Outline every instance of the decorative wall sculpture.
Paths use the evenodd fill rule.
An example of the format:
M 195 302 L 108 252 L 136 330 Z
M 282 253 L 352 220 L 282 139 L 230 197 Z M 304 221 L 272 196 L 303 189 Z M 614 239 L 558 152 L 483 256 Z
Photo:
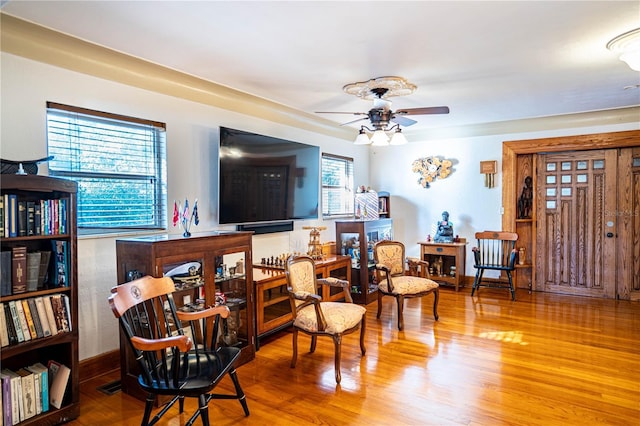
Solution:
M 435 156 L 425 157 L 415 160 L 412 164 L 412 171 L 419 174 L 421 176 L 418 180 L 419 185 L 425 188 L 429 188 L 431 183 L 438 179 L 443 179 L 447 177 L 451 174 L 452 161 Z

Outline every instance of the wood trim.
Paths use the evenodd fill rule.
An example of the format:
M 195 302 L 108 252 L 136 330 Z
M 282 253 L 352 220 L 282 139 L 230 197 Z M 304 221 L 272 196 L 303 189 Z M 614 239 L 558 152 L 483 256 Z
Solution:
M 80 382 L 84 382 L 107 373 L 120 369 L 120 349 L 109 351 L 94 357 L 82 360 L 79 364 Z

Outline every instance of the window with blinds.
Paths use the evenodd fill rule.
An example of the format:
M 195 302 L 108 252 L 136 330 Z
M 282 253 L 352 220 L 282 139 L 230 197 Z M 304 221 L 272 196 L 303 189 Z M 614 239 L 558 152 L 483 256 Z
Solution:
M 353 215 L 354 213 L 354 188 L 353 165 L 353 159 L 324 153 L 322 155 L 322 211 L 323 217 Z
M 55 157 L 48 163 L 49 175 L 76 181 L 78 185 L 77 222 L 80 231 L 93 229 L 105 232 L 127 229 L 166 229 L 166 127 L 164 123 L 96 111 L 48 102 L 47 107 L 47 121 L 48 155 Z

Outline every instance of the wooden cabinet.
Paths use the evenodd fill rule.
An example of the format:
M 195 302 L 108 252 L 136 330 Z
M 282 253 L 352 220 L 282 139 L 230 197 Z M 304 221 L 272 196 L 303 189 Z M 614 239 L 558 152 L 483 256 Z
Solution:
M 5 203 L 5 196 L 14 195 L 17 202 L 34 203 L 33 227 L 27 235 L 10 237 L 8 232 L 0 240 L 3 251 L 10 251 L 16 247 L 25 247 L 28 253 L 51 252 L 49 266 L 58 260 L 54 248 L 54 241 L 57 247 L 65 247 L 66 255 L 61 251 L 62 273 L 65 277 L 55 281 L 52 269 L 44 280 L 36 283 L 36 289 L 20 293 L 6 294 L 6 290 L 0 299 L 5 309 L 9 309 L 9 302 L 14 304 L 38 298 L 46 299 L 58 295 L 67 296 L 69 303 L 69 331 L 61 332 L 51 336 L 31 337 L 29 341 L 15 342 L 1 349 L 1 363 L 3 369 L 17 370 L 38 363 L 47 364 L 50 359 L 63 364 L 71 370 L 70 376 L 61 408 L 57 409 L 51 406 L 48 411 L 25 420 L 19 424 L 44 424 L 49 425 L 63 423 L 78 417 L 80 408 L 79 401 L 78 306 L 76 211 L 77 184 L 72 181 L 36 175 L 11 175 L 5 174 L 0 179 L 5 214 L 11 214 L 9 205 Z M 36 226 L 36 204 L 40 205 L 39 226 Z M 2 327 L 7 327 L 7 318 L 2 317 L 0 321 Z M 51 212 L 43 217 L 43 208 L 52 208 Z M 46 228 L 43 228 L 43 220 L 46 220 Z M 52 206 L 56 207 L 56 215 Z
M 419 242 L 420 247 L 421 259 L 429 262 L 431 274 L 431 278 L 435 281 L 455 286 L 455 291 L 458 291 L 461 284 L 465 276 L 466 254 L 467 241 L 461 238 L 459 242 L 447 243 L 423 242 Z
M 393 238 L 393 221 L 389 218 L 384 219 L 336 221 L 336 228 L 337 248 L 341 254 L 350 256 L 352 260 L 351 291 L 354 302 L 362 304 L 367 304 L 377 299 L 377 286 L 375 280 L 373 245 L 380 240 Z
M 118 283 L 123 283 L 139 276 L 150 275 L 156 277 L 161 277 L 173 270 L 191 266 L 197 278 L 193 279 L 175 276 L 176 290 L 174 298 L 178 307 L 203 299 L 206 306 L 216 304 L 216 298 L 225 298 L 231 313 L 229 328 L 231 344 L 241 347 L 240 365 L 255 358 L 255 342 L 252 267 L 246 267 L 239 273 L 235 266 L 240 261 L 245 265 L 252 265 L 252 232 L 212 232 L 194 235 L 186 238 L 176 235 L 165 235 L 116 240 L 116 246 Z M 123 391 L 143 399 L 147 396 L 140 390 L 137 380 L 139 369 L 136 361 L 130 351 L 125 337 L 121 334 L 120 350 L 121 354 L 121 378 Z
M 283 268 L 271 268 L 260 265 L 255 265 L 253 273 L 254 284 L 256 295 L 256 323 L 257 345 L 258 350 L 260 339 L 285 328 L 291 325 L 293 319 L 286 285 L 286 277 Z M 317 278 L 335 277 L 351 282 L 351 260 L 350 256 L 330 255 L 315 261 Z M 338 300 L 345 297 L 337 288 L 331 288 L 331 293 L 321 294 L 323 300 Z M 324 291 L 329 291 L 325 287 Z

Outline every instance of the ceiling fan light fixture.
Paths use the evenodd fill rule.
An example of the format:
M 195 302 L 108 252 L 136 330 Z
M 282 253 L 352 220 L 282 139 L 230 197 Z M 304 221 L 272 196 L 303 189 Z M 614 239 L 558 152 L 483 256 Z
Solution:
M 619 54 L 619 59 L 628 64 L 630 68 L 636 71 L 640 71 L 640 28 L 636 28 L 636 29 L 626 32 L 614 38 L 607 43 L 606 47 L 610 50 Z
M 407 139 L 406 138 L 399 127 L 398 127 L 392 136 L 389 144 L 392 145 L 403 145 L 408 143 Z
M 389 145 L 389 138 L 385 132 L 384 131 L 384 130 L 379 129 L 374 131 L 373 135 L 371 137 L 372 146 L 385 146 Z
M 372 143 L 372 142 L 367 134 L 363 128 L 361 128 L 358 135 L 354 141 L 354 145 L 367 145 Z

